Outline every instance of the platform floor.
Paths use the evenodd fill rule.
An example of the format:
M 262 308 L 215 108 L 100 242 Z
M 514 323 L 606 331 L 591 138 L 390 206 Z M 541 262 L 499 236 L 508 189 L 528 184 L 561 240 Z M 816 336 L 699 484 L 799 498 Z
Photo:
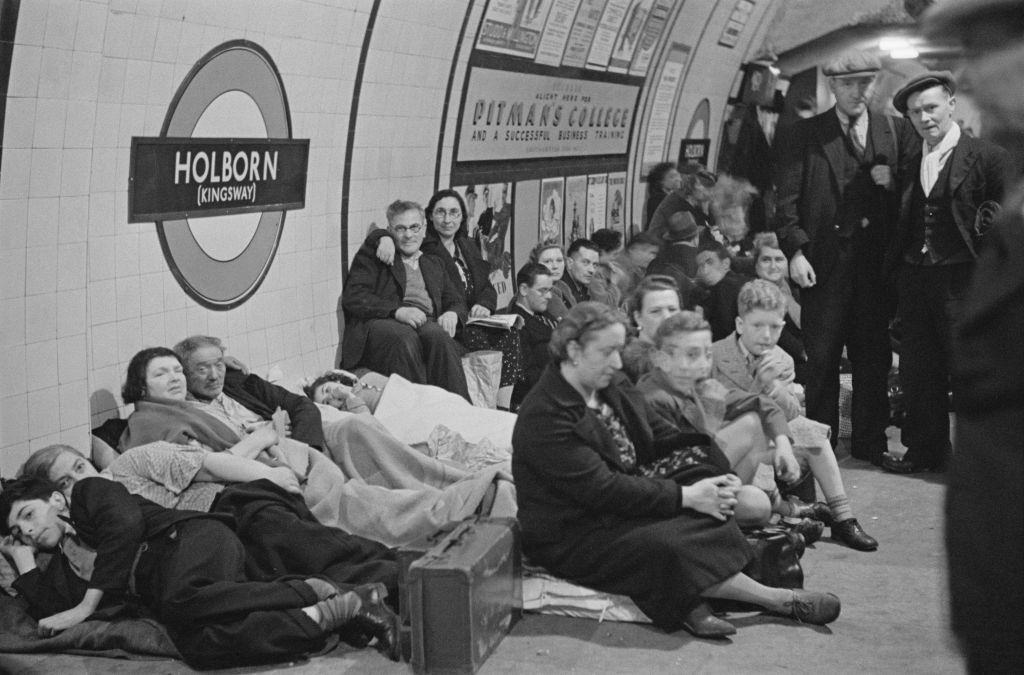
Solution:
M 840 619 L 825 628 L 806 626 L 773 617 L 751 616 L 737 620 L 738 634 L 728 641 L 697 640 L 685 633 L 666 634 L 650 626 L 528 615 L 506 637 L 480 671 L 482 675 L 525 673 L 774 673 L 964 673 L 966 668 L 948 628 L 948 596 L 942 535 L 944 478 L 936 474 L 908 477 L 891 475 L 863 462 L 844 457 L 841 461 L 846 486 L 863 527 L 881 542 L 878 552 L 861 554 L 825 539 L 808 549 L 803 559 L 806 587 L 836 592 L 844 602 Z M 0 672 L 54 675 L 58 673 L 153 674 L 193 672 L 177 661 L 129 661 L 61 655 L 38 656 L 0 655 Z M 341 648 L 311 661 L 272 668 L 241 668 L 215 672 L 320 674 L 411 673 L 409 665 L 389 663 L 374 652 Z

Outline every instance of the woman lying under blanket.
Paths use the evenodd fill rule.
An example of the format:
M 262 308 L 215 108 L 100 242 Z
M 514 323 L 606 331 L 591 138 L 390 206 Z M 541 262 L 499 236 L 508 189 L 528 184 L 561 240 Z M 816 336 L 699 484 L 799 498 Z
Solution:
M 180 359 L 172 350 L 151 347 L 136 354 L 129 365 L 122 398 L 136 405 L 120 442 L 123 450 L 160 440 L 221 451 L 292 468 L 301 483 L 304 500 L 319 521 L 394 547 L 405 544 L 476 512 L 494 480 L 505 476 L 497 467 L 471 474 L 424 456 L 381 433 L 374 422 L 365 421 L 363 415 L 352 415 L 344 422 L 324 425 L 324 454 L 281 433 L 272 422 L 259 422 L 235 429 L 186 400 L 186 379 Z

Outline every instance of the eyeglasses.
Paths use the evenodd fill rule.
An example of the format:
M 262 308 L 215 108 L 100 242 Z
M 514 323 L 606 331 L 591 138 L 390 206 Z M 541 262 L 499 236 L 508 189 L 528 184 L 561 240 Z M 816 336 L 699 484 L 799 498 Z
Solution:
M 391 228 L 394 234 L 399 235 L 403 235 L 407 233 L 411 235 L 417 235 L 423 230 L 423 226 L 419 224 L 415 224 L 407 227 L 405 226 L 395 226 Z
M 446 210 L 442 208 L 436 208 L 432 213 L 434 217 L 442 219 L 447 216 L 453 219 L 462 219 L 462 210 L 459 208 L 453 208 Z

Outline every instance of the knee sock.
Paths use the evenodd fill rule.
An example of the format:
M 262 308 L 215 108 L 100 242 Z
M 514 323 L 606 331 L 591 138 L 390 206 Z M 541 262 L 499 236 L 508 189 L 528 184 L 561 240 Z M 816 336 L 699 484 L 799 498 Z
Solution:
M 854 517 L 849 498 L 844 492 L 837 495 L 826 496 L 826 499 L 832 513 L 834 522 L 840 522 Z
M 362 601 L 356 593 L 350 591 L 332 596 L 313 605 L 320 617 L 313 617 L 324 632 L 332 632 L 348 623 L 359 611 L 362 605 Z

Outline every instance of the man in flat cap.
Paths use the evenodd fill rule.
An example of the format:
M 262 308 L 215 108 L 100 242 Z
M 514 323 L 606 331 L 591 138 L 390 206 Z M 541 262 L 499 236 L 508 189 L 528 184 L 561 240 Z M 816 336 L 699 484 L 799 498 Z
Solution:
M 945 534 L 948 557 L 952 626 L 965 648 L 968 669 L 971 674 L 1020 672 L 1024 657 L 1024 505 L 1021 495 L 1024 467 L 1024 336 L 1024 181 L 1007 191 L 997 220 L 985 236 L 954 332 L 952 351 L 952 390 L 957 422 L 948 479 Z M 965 74 L 971 81 L 973 99 L 979 107 L 984 135 L 996 140 L 1020 160 L 1024 155 L 1024 30 L 1021 0 L 941 0 L 925 16 L 924 27 L 931 37 L 954 38 L 963 44 L 967 54 Z
M 951 451 L 949 419 L 950 349 L 953 323 L 961 316 L 962 300 L 985 232 L 999 208 L 1008 169 L 1008 153 L 989 142 L 966 135 L 954 120 L 956 83 L 951 72 L 926 72 L 910 80 L 894 96 L 893 105 L 910 120 L 920 138 L 911 147 L 902 181 L 900 217 L 887 259 L 887 272 L 898 288 L 898 313 L 902 331 L 900 369 L 907 411 L 901 439 L 908 449 L 903 458 L 886 457 L 882 465 L 887 471 L 906 474 L 930 470 L 944 471 Z
M 777 181 L 779 189 L 777 229 L 782 249 L 790 260 L 790 276 L 802 288 L 803 328 L 808 359 L 806 391 L 807 416 L 832 427 L 832 439 L 838 439 L 839 366 L 844 346 L 853 367 L 852 448 L 853 457 L 880 465 L 888 444 L 885 433 L 889 417 L 887 378 L 892 358 L 888 334 L 889 306 L 882 271 L 885 253 L 898 211 L 897 172 L 899 151 L 913 141 L 913 132 L 908 123 L 868 109 L 880 60 L 871 54 L 856 51 L 842 56 L 822 68 L 837 102 L 833 108 L 795 124 L 788 150 L 781 158 Z

